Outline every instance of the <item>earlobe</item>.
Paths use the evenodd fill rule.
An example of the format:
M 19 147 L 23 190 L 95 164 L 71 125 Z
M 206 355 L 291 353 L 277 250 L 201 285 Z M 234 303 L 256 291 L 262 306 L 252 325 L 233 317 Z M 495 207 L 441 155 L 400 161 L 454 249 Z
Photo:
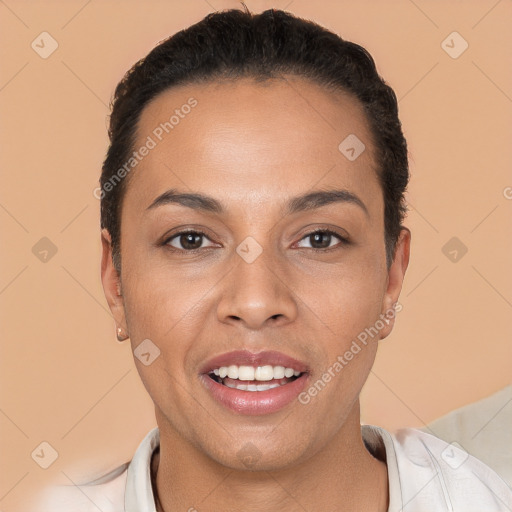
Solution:
M 396 315 L 402 308 L 401 303 L 398 308 L 398 302 L 409 260 L 410 254 L 410 247 L 411 233 L 408 228 L 402 226 L 396 245 L 393 261 L 388 271 L 388 276 L 387 287 L 383 302 L 383 309 L 381 313 L 381 317 L 385 317 L 386 319 L 384 328 L 380 331 L 380 339 L 383 339 L 389 335 L 394 325 Z
M 121 342 L 124 341 L 130 337 L 125 333 L 121 327 L 117 327 L 116 332 L 117 340 Z
M 117 271 L 114 267 L 112 259 L 112 253 L 111 236 L 107 229 L 102 229 L 101 234 L 102 249 L 101 270 L 101 278 L 105 296 L 110 309 L 116 323 L 116 334 L 119 341 L 123 341 L 129 337 L 126 326 L 125 317 L 124 304 L 120 279 Z

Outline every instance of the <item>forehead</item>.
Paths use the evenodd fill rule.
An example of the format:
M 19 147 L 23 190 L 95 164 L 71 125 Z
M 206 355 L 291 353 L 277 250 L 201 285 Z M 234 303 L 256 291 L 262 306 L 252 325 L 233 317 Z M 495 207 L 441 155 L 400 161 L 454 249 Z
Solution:
M 318 85 L 296 77 L 288 77 L 261 83 L 246 79 L 179 86 L 161 93 L 144 108 L 138 124 L 134 151 L 145 146 L 150 148 L 140 160 L 131 176 L 125 200 L 142 209 L 148 206 L 154 198 L 169 188 L 178 188 L 184 191 L 201 191 L 218 196 L 229 196 L 229 200 L 243 202 L 245 206 L 261 207 L 269 201 L 303 192 L 308 189 L 329 186 L 346 188 L 363 195 L 380 195 L 374 160 L 374 150 L 368 123 L 361 104 L 349 94 L 329 91 Z M 340 142 L 360 140 L 366 147 L 357 159 L 351 161 L 340 149 Z

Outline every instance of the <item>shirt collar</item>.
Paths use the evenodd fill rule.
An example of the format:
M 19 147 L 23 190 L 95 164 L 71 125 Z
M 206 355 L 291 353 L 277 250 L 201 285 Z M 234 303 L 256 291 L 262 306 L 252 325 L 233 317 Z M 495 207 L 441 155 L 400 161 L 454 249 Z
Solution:
M 372 425 L 361 425 L 361 432 L 364 443 L 369 452 L 376 458 L 386 462 L 388 478 L 388 493 L 389 499 L 388 512 L 391 511 L 403 510 L 401 490 L 401 483 L 396 452 L 392 435 L 387 431 L 380 427 Z
M 159 430 L 156 426 L 145 437 L 136 451 L 127 471 L 127 476 L 125 494 L 125 512 L 157 512 L 152 489 L 150 469 L 151 465 L 151 458 L 154 450 L 158 447 L 160 442 Z

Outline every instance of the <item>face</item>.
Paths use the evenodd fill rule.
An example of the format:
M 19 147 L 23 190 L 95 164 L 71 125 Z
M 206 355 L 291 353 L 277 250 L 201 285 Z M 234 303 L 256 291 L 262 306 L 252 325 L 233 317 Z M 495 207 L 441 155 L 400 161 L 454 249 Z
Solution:
M 151 102 L 142 113 L 135 148 L 150 147 L 131 173 L 122 208 L 121 229 L 122 270 L 120 283 L 111 262 L 109 234 L 104 230 L 102 276 L 105 292 L 116 322 L 129 333 L 135 356 L 135 364 L 153 401 L 161 434 L 179 440 L 191 450 L 231 468 L 244 468 L 246 452 L 263 469 L 288 468 L 313 456 L 338 437 L 350 423 L 359 429 L 358 396 L 374 361 L 378 340 L 388 335 L 393 325 L 391 307 L 397 302 L 408 259 L 409 233 L 403 229 L 392 266 L 386 268 L 383 194 L 377 178 L 373 140 L 361 106 L 350 95 L 330 92 L 296 77 L 258 84 L 250 80 L 183 86 L 166 91 Z M 366 147 L 355 160 L 351 151 L 341 152 L 338 145 L 353 133 Z M 379 332 L 362 342 L 362 332 L 376 325 Z

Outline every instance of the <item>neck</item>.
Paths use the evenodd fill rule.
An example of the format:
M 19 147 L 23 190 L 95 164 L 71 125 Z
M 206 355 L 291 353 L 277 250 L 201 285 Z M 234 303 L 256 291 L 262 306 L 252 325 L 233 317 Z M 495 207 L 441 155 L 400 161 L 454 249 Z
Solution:
M 160 431 L 160 449 L 153 459 L 153 470 L 156 474 L 156 491 L 160 504 L 156 506 L 158 512 L 178 510 L 209 512 L 221 510 L 228 512 L 240 510 L 255 512 L 278 510 L 282 512 L 295 512 L 299 510 L 354 510 L 384 512 L 388 510 L 388 478 L 386 463 L 376 459 L 368 452 L 362 440 L 359 416 L 359 405 L 357 402 L 347 420 L 333 439 L 321 450 L 306 461 L 288 468 L 271 471 L 240 471 L 221 465 L 183 440 L 157 412 L 157 418 Z

